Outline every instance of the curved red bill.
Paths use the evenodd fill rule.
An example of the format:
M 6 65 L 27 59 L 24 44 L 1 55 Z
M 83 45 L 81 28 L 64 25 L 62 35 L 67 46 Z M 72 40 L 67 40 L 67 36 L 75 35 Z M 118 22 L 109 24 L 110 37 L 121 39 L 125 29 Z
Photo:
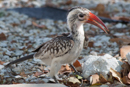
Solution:
M 89 12 L 89 19 L 86 22 L 94 25 L 100 28 L 106 33 L 108 34 L 109 31 L 108 28 L 105 26 L 105 24 L 102 22 L 102 20 L 99 19 L 97 16 L 94 15 L 93 13 Z M 104 28 L 102 26 L 104 26 Z M 100 24 L 102 24 L 100 25 Z M 101 25 L 103 25 L 101 26 Z

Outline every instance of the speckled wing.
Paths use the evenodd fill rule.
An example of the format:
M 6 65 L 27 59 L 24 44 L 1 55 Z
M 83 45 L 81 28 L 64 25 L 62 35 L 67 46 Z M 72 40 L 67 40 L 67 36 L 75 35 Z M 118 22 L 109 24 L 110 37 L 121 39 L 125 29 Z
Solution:
M 60 35 L 62 36 L 58 36 L 49 41 L 45 43 L 44 43 L 38 47 L 38 48 L 33 51 L 33 52 L 37 52 L 35 55 L 36 58 L 41 58 L 39 59 L 46 58 L 52 58 L 59 57 L 67 53 L 71 50 L 74 45 L 74 42 L 72 38 L 66 35 Z

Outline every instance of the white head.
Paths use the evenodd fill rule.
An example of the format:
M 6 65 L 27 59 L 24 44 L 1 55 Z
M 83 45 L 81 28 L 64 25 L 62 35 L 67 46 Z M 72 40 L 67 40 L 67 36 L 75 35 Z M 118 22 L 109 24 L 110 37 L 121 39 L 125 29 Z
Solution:
M 107 31 L 109 31 L 102 21 L 96 16 L 89 11 L 88 9 L 81 7 L 74 7 L 76 8 L 72 8 L 69 12 L 67 18 L 67 23 L 70 30 L 71 32 L 73 28 L 73 26 L 77 25 L 78 26 L 82 25 L 86 23 L 89 23 L 95 25 L 100 28 L 105 32 L 107 33 Z M 102 27 L 103 25 L 104 27 L 105 28 Z

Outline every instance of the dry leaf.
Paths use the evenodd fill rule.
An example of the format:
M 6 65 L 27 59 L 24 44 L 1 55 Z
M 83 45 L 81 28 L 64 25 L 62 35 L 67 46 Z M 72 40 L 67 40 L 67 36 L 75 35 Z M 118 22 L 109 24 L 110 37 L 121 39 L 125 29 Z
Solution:
M 0 42 L 2 40 L 6 40 L 6 37 L 4 33 L 0 33 Z
M 65 2 L 65 0 L 61 2 L 60 1 L 59 5 L 68 5 L 72 4 L 72 0 L 66 0 Z
M 71 72 L 72 72 L 72 71 L 68 64 L 64 65 L 62 65 L 60 71 L 59 69 L 59 74 L 67 74 Z
M 107 83 L 107 81 L 101 73 L 99 76 L 100 83 L 104 83 L 102 84 Z
M 14 81 L 12 81 L 12 84 L 21 84 Z
M 45 73 L 43 72 L 37 72 L 33 75 L 36 77 L 40 76 L 41 75 Z
M 130 45 L 126 45 L 128 46 L 123 46 L 120 48 L 120 52 L 121 58 L 126 58 L 127 53 L 130 52 Z
M 48 70 L 45 70 L 41 71 L 45 73 L 44 74 L 48 73 L 50 71 Z
M 104 4 L 98 4 L 96 7 L 91 9 L 92 10 L 97 11 L 98 12 L 98 16 L 100 16 L 110 18 L 109 13 L 105 11 L 105 7 Z
M 39 25 L 35 22 L 33 20 L 32 24 L 37 27 L 40 28 L 46 28 L 46 26 L 44 25 Z
M 17 41 L 16 40 L 12 40 L 11 43 L 14 44 L 12 43 L 17 43 Z
M 81 65 L 79 61 L 77 59 L 73 64 L 75 68 L 80 67 L 81 67 Z
M 111 74 L 110 72 L 109 77 L 107 80 L 108 82 L 113 83 L 114 81 L 112 76 L 112 72 Z
M 92 80 L 91 82 L 90 80 L 90 82 L 92 86 L 96 86 L 106 83 L 107 81 L 103 76 L 102 74 L 98 75 L 99 74 L 95 74 L 91 76 Z
M 126 21 L 130 21 L 130 18 L 129 17 L 125 17 L 115 16 L 116 17 L 111 17 L 111 19 L 118 20 Z
M 26 72 L 22 72 L 21 71 L 20 76 L 25 77 L 26 77 L 28 76 L 24 73 Z
M 68 79 L 67 77 L 67 82 L 63 83 L 67 86 L 70 87 L 79 87 L 80 83 L 81 83 L 77 78 L 73 77 L 69 77 Z
M 124 62 L 121 66 L 122 67 L 121 74 L 123 76 L 127 76 L 130 71 L 130 64 L 129 66 L 128 62 Z
M 53 38 L 57 36 L 57 34 L 50 34 L 52 35 L 48 35 L 45 37 L 49 37 Z
M 88 44 L 88 47 L 93 47 L 94 46 L 94 42 L 92 41 L 91 40 Z
M 124 64 L 122 64 L 122 69 L 121 73 L 123 77 L 122 80 L 124 84 L 130 84 L 130 64 L 129 66 L 128 62 L 124 62 Z
M 66 0 L 66 5 L 68 5 L 72 4 L 72 0 L 68 0 L 67 2 Z
M 20 25 L 16 23 L 11 23 L 12 26 L 14 27 Z
M 118 37 L 125 39 L 130 39 L 130 37 L 125 35 L 123 35 Z
M 67 70 L 71 70 L 68 64 L 67 64 L 65 69 Z
M 113 69 L 111 67 L 110 69 L 111 74 L 112 72 L 112 76 L 122 83 L 123 83 L 121 78 L 121 74 Z
M 53 0 L 46 0 L 45 4 L 46 2 L 45 6 L 50 7 L 56 7 L 54 8 L 59 7 L 59 5 L 55 5 L 52 1 Z
M 2 65 L 6 62 L 1 61 L 0 60 L 0 65 Z
M 122 80 L 124 84 L 130 84 L 130 78 L 129 80 L 128 76 L 123 76 Z
M 72 82 L 73 84 L 80 83 L 81 83 L 77 78 L 73 77 L 69 77 L 68 80 L 68 82 Z
M 121 44 L 122 45 L 126 45 L 130 44 L 130 40 L 125 38 L 113 38 L 108 41 L 115 42 L 119 45 Z
M 77 58 L 79 59 L 77 60 L 80 60 L 84 58 L 81 56 Z
M 76 69 L 78 71 L 82 71 L 82 66 L 78 60 L 76 60 L 73 64 L 73 65 Z M 71 69 L 74 71 L 72 68 Z
M 97 74 L 95 74 L 90 77 L 91 78 L 90 82 L 92 86 L 100 84 L 101 85 L 99 78 L 99 75 Z
M 100 83 L 96 83 L 90 86 L 91 87 L 98 87 L 103 84 Z
M 32 45 L 30 43 L 27 47 L 27 49 L 32 48 Z
M 130 79 L 130 71 L 128 74 L 128 79 Z

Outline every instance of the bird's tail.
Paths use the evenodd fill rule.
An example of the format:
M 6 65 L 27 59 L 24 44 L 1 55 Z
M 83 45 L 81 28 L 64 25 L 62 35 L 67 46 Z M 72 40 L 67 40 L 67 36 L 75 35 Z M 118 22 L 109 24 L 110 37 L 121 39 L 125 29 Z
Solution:
M 5 66 L 5 67 L 9 67 L 10 65 L 19 63 L 29 59 L 33 59 L 34 54 L 32 54 L 27 56 L 26 56 L 19 59 L 13 61 L 6 65 Z

